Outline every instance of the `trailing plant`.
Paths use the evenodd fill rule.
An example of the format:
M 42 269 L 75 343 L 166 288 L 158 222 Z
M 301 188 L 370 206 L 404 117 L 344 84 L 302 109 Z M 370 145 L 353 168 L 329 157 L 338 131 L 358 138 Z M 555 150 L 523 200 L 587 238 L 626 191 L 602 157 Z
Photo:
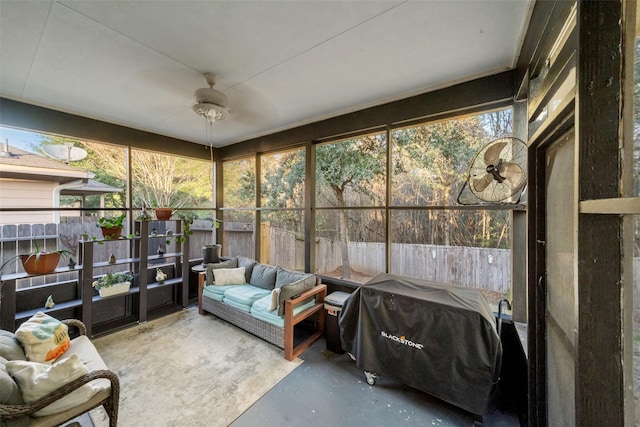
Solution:
M 175 213 L 178 218 L 182 220 L 184 224 L 183 231 L 181 236 L 176 236 L 175 241 L 176 243 L 183 242 L 186 240 L 185 236 L 189 236 L 193 234 L 193 230 L 191 230 L 191 226 L 193 223 L 196 217 L 192 212 L 185 212 L 179 211 Z M 168 245 L 171 241 L 166 241 Z

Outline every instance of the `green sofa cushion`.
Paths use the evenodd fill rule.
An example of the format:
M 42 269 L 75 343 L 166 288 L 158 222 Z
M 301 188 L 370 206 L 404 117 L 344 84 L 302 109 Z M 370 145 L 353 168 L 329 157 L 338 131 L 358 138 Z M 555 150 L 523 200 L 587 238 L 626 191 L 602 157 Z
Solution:
M 251 308 L 251 315 L 255 318 L 261 320 L 279 327 L 284 327 L 284 317 L 277 314 L 277 310 L 268 310 L 271 300 L 271 296 L 269 295 L 260 299 L 253 304 Z M 315 304 L 315 299 L 309 299 L 311 300 L 294 308 L 294 315 L 296 315 Z
M 275 288 L 278 288 L 286 284 L 290 284 L 298 281 L 308 276 L 309 274 L 301 272 L 285 269 L 281 267 L 277 267 L 277 272 L 276 279 Z
M 252 304 L 246 304 L 225 298 L 224 300 L 223 298 L 223 303 L 230 306 L 242 311 L 249 313 L 250 313 L 251 308 Z
M 254 302 L 266 296 L 271 294 L 271 292 L 267 290 L 251 285 L 242 285 L 229 289 L 225 292 L 223 302 L 232 301 L 236 303 L 246 305 L 249 309 L 244 311 L 249 311 Z
M 312 289 L 316 283 L 316 279 L 315 275 L 311 274 L 307 274 L 304 278 L 292 283 L 288 284 L 283 284 L 280 288 L 280 294 L 278 300 L 278 315 L 284 315 L 284 302 L 288 299 L 301 294 L 306 291 Z
M 23 347 L 17 339 L 14 333 L 8 332 L 10 331 L 0 330 L 0 357 L 1 357 L 9 361 L 14 360 L 26 360 L 26 355 L 25 355 Z
M 254 266 L 258 263 L 254 260 L 244 257 L 238 257 L 238 267 L 245 267 L 245 281 L 246 283 L 250 283 Z
M 224 262 L 216 263 L 211 263 L 207 264 L 206 279 L 206 284 L 211 286 L 214 282 L 214 276 L 212 270 L 222 268 L 238 268 L 238 259 L 235 257 Z
M 277 268 L 273 266 L 257 263 L 253 268 L 252 274 L 249 283 L 254 286 L 270 291 L 274 289 L 276 280 Z
M 222 301 L 226 290 L 239 286 L 246 286 L 244 285 L 205 285 L 203 291 L 203 296 L 205 296 L 218 301 Z
M 21 391 L 17 384 L 7 371 L 6 366 L 7 360 L 0 356 L 0 404 L 10 404 L 15 405 L 24 403 Z

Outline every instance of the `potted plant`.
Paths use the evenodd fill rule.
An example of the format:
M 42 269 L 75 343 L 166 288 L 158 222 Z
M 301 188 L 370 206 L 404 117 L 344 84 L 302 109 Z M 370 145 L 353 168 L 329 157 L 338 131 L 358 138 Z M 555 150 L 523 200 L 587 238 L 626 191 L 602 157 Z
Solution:
M 40 275 L 52 273 L 57 268 L 61 257 L 72 253 L 64 249 L 60 249 L 53 251 L 41 251 L 37 243 L 34 240 L 35 251 L 14 256 L 4 262 L 0 268 L 0 275 L 4 268 L 18 259 L 20 259 L 24 270 L 27 274 L 34 275 Z
M 173 208 L 163 208 L 157 207 L 156 209 L 155 207 L 155 212 L 157 220 L 169 220 L 173 212 Z
M 109 273 L 93 281 L 92 285 L 99 293 L 101 297 L 106 297 L 126 293 L 129 291 L 131 283 L 133 280 L 133 275 L 128 272 L 117 272 L 115 273 Z
M 104 239 L 117 239 L 120 237 L 122 230 L 124 226 L 124 221 L 126 214 L 119 215 L 121 216 L 106 218 L 108 217 L 103 217 L 99 219 L 97 226 L 101 228 Z

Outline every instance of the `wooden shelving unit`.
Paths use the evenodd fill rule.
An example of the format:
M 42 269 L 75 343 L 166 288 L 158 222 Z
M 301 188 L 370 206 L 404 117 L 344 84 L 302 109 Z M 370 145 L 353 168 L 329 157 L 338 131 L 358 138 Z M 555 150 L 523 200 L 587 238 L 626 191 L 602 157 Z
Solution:
M 122 237 L 118 239 L 94 239 L 80 242 L 80 263 L 75 268 L 61 267 L 46 276 L 62 273 L 77 272 L 77 278 L 58 283 L 54 282 L 39 286 L 16 290 L 16 280 L 32 277 L 25 273 L 2 275 L 0 328 L 15 331 L 16 325 L 29 318 L 39 311 L 54 315 L 65 312 L 81 319 L 87 327 L 87 332 L 90 337 L 95 332 L 102 333 L 138 322 L 144 322 L 150 317 L 156 317 L 178 309 L 187 307 L 189 299 L 189 264 L 188 260 L 189 236 L 183 233 L 183 220 L 168 220 L 164 223 L 175 222 L 176 232 L 171 234 L 149 234 L 149 221 L 135 222 L 135 237 Z M 95 279 L 95 269 L 109 266 L 121 266 L 120 271 L 125 270 L 132 272 L 135 278 L 130 290 L 126 293 L 105 298 L 95 295 L 92 283 Z M 94 245 L 122 245 L 129 244 L 132 257 L 117 259 L 112 264 L 106 260 L 96 260 L 94 254 Z M 164 246 L 165 240 L 171 240 L 175 250 L 161 255 L 149 255 L 150 244 L 155 244 L 159 238 Z M 154 267 L 171 270 L 173 276 L 160 283 L 148 279 L 155 277 Z M 61 296 L 52 309 L 45 309 L 43 296 L 57 292 Z M 28 307 L 21 307 L 20 301 L 30 300 Z M 26 292 L 36 297 L 26 299 Z

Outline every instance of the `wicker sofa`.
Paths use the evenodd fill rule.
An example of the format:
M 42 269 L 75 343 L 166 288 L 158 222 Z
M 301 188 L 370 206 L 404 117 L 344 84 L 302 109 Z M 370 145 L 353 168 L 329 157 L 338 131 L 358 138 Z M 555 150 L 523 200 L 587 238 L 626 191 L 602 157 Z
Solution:
M 208 264 L 206 272 L 201 272 L 199 277 L 198 301 L 200 314 L 210 313 L 251 333 L 283 349 L 285 359 L 292 360 L 302 353 L 324 334 L 325 318 L 323 303 L 326 293 L 326 285 L 318 283 L 315 275 L 292 271 L 260 263 L 244 257 L 235 257 L 220 263 Z M 294 326 L 317 314 L 316 328 L 312 334 L 297 345 L 294 345 Z M 221 270 L 241 269 L 244 268 L 244 284 L 217 284 L 214 279 L 221 274 Z
M 86 367 L 89 372 L 72 381 L 62 385 L 47 395 L 29 403 L 22 403 L 22 391 L 17 384 L 12 384 L 5 365 L 9 359 L 16 361 L 26 359 L 14 334 L 7 331 L 0 332 L 0 425 L 9 427 L 36 426 L 40 427 L 58 426 L 98 406 L 103 406 L 109 418 L 109 425 L 113 427 L 117 425 L 120 386 L 118 376 L 106 366 L 91 341 L 87 338 L 85 325 L 80 320 L 70 319 L 61 321 L 66 325 L 76 327 L 81 335 L 71 340 L 67 350 L 55 360 L 62 360 L 72 357 L 77 357 Z M 86 400 L 64 411 L 42 416 L 36 413 L 68 396 L 74 391 L 89 383 L 96 386 L 99 391 Z

